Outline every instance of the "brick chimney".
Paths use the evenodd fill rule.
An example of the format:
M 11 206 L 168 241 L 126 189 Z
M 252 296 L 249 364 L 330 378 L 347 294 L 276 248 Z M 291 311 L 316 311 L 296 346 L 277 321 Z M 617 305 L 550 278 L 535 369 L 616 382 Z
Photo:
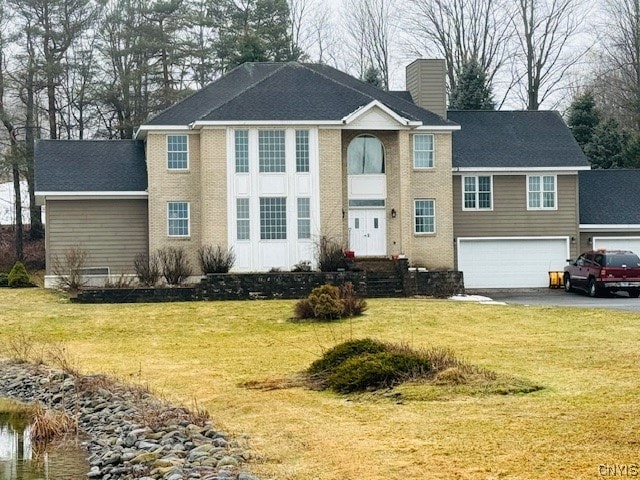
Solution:
M 406 67 L 406 88 L 412 96 L 413 100 L 417 105 L 434 113 L 446 119 L 447 114 L 446 103 L 446 71 L 444 59 L 417 59 Z

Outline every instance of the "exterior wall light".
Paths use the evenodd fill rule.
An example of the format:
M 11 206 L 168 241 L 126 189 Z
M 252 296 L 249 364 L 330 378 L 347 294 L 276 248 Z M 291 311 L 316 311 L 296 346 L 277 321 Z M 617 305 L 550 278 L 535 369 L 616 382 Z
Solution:
M 393 208 L 392 207 L 391 214 L 391 218 L 396 218 L 397 214 L 396 210 Z

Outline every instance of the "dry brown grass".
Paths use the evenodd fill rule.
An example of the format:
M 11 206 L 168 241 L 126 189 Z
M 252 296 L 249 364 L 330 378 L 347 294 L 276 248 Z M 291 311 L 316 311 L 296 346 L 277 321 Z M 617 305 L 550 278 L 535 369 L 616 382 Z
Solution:
M 210 413 L 214 423 L 251 447 L 254 457 L 251 469 L 263 479 L 293 480 L 510 479 L 597 479 L 600 463 L 638 463 L 637 420 L 640 416 L 640 332 L 637 314 L 612 311 L 460 304 L 435 300 L 370 300 L 367 315 L 330 324 L 297 324 L 289 322 L 294 302 L 285 301 L 115 305 L 73 305 L 58 295 L 33 289 L 25 291 L 0 290 L 0 356 L 8 355 L 7 342 L 21 331 L 30 332 L 39 345 L 64 344 L 83 372 L 100 372 L 146 384 L 172 401 L 186 405 L 195 400 Z M 343 340 L 365 337 L 407 344 L 416 348 L 450 348 L 466 362 L 496 372 L 498 377 L 487 393 L 462 385 L 445 387 L 411 384 L 396 388 L 400 396 L 344 396 L 302 388 L 245 388 L 245 383 L 287 378 L 303 370 L 324 351 Z M 497 395 L 505 378 L 510 387 L 519 378 L 544 386 L 544 390 L 524 395 Z

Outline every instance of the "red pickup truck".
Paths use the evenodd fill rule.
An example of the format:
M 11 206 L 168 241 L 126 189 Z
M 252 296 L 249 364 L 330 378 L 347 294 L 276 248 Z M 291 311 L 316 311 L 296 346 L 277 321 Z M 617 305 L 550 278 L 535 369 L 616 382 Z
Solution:
M 569 264 L 564 268 L 564 280 L 565 290 L 569 292 L 579 289 L 584 291 L 593 297 L 606 293 L 617 291 L 626 291 L 633 298 L 638 298 L 640 294 L 640 257 L 631 251 L 611 250 L 597 250 L 586 252 L 580 255 L 577 260 L 569 260 Z

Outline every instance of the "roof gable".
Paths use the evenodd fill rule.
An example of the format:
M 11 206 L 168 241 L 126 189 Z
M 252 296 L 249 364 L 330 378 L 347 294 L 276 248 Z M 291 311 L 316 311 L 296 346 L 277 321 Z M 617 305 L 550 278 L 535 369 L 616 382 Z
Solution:
M 468 168 L 524 169 L 531 168 L 569 168 L 584 169 L 590 166 L 570 130 L 556 111 L 450 111 L 448 115 L 450 119 L 461 125 L 461 130 L 453 133 L 453 167 Z
M 245 63 L 198 92 L 169 108 L 142 126 L 141 130 L 153 128 L 232 122 L 295 122 L 330 121 L 338 123 L 345 117 L 374 101 L 378 102 L 400 117 L 431 126 L 456 128 L 455 124 L 419 107 L 407 100 L 408 96 L 387 92 L 325 65 L 290 63 L 266 63 Z

